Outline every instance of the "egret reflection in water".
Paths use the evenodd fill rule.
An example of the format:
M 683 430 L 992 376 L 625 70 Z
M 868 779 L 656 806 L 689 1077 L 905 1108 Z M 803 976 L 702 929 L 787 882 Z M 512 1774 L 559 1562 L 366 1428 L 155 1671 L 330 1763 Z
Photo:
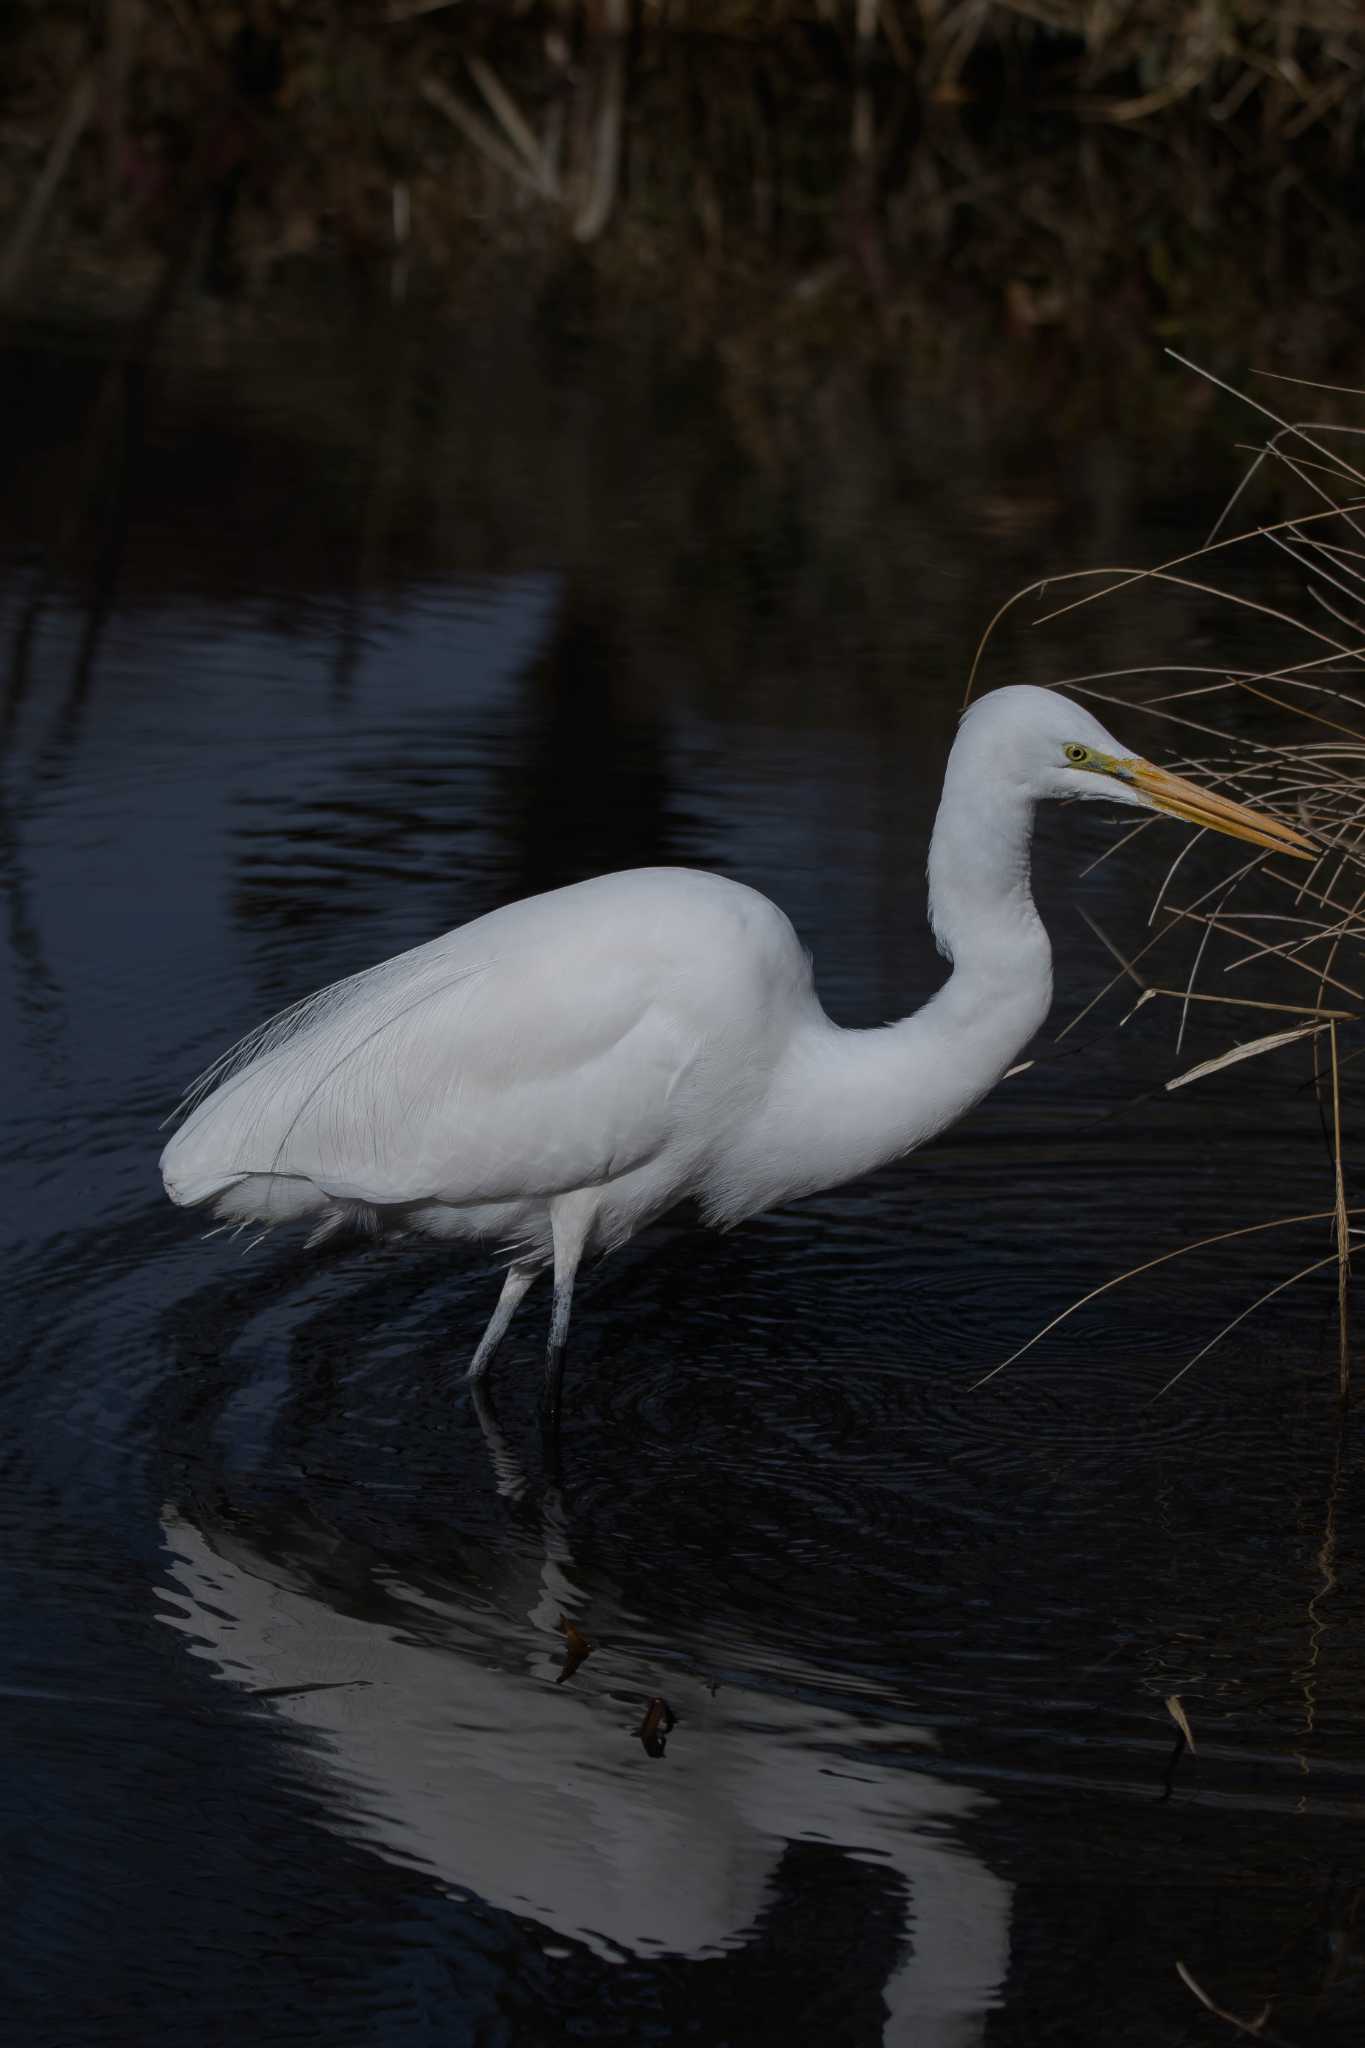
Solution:
M 575 1570 L 564 1498 L 551 1486 L 537 1502 L 538 1541 L 484 1556 L 497 1581 L 491 1604 L 457 1583 L 420 1588 L 301 1509 L 256 1517 L 168 1505 L 162 1523 L 170 1555 L 164 1619 L 184 1634 L 189 1652 L 311 1738 L 327 1823 L 343 1836 L 609 1960 L 714 1957 L 743 1947 L 779 1900 L 778 1871 L 790 1844 L 819 1843 L 885 1872 L 898 1900 L 900 1954 L 883 1985 L 884 2042 L 907 2048 L 966 2048 L 981 2041 L 1008 1969 L 1011 1892 L 955 1832 L 989 1802 L 927 1770 L 936 1746 L 930 1732 L 889 1720 L 880 1729 L 831 1701 L 829 1676 L 795 1659 L 762 1691 L 707 1679 L 728 1663 L 724 1642 L 693 1642 L 689 1664 L 662 1666 L 639 1646 L 640 1630 L 598 1578 L 588 1594 Z M 524 1493 L 525 1482 L 485 1403 L 479 1410 L 503 1494 Z M 662 1695 L 674 1727 L 662 1756 L 637 1741 L 643 1708 Z M 564 1620 L 594 1645 L 565 1682 Z

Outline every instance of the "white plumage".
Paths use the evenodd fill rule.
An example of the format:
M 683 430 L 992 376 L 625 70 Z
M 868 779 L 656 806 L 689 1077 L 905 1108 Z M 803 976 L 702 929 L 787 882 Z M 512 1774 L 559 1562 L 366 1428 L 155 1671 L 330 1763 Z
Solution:
M 785 914 L 755 890 L 706 872 L 660 868 L 615 873 L 507 906 L 310 997 L 251 1035 L 203 1076 L 160 1163 L 170 1198 L 246 1222 L 312 1221 L 315 1237 L 346 1225 L 483 1239 L 511 1254 L 508 1279 L 470 1371 L 483 1371 L 533 1277 L 555 1267 L 548 1392 L 556 1399 L 574 1275 L 583 1253 L 611 1250 L 680 1199 L 695 1197 L 709 1221 L 726 1226 L 781 1201 L 844 1182 L 910 1150 L 963 1113 L 995 1083 L 1045 1018 L 1051 997 L 1051 952 L 1028 889 L 1034 806 L 1041 797 L 1093 796 L 1158 808 L 1293 851 L 1295 834 L 1125 755 L 1090 713 L 1053 693 L 1024 686 L 995 691 L 966 715 L 950 756 L 928 864 L 934 932 L 955 970 L 937 996 L 911 1017 L 877 1030 L 845 1031 L 829 1021 L 814 992 L 810 962 Z

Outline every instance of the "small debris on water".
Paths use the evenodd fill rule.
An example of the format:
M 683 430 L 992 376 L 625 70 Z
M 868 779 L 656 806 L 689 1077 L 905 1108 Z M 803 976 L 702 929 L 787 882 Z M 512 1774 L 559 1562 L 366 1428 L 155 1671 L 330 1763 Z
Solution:
M 592 1652 L 595 1646 L 566 1616 L 561 1615 L 557 1624 L 567 1643 L 563 1662 L 555 1680 L 556 1685 L 562 1684 L 572 1678 L 581 1665 Z
M 648 1756 L 658 1759 L 664 1756 L 668 1736 L 676 1725 L 676 1718 L 665 1699 L 660 1696 L 652 1696 L 647 1703 L 643 1719 L 636 1733 Z

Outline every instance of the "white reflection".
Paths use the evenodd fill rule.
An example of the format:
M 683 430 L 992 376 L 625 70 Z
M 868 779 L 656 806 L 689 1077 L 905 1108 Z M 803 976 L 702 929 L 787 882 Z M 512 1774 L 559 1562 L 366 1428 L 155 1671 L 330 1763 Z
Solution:
M 589 1607 L 575 1582 L 562 1508 L 553 1492 L 545 1499 L 540 1559 L 507 1553 L 509 1573 L 526 1572 L 515 1620 L 453 1590 L 438 1599 L 375 1569 L 354 1614 L 328 1602 L 327 1537 L 306 1523 L 292 1548 L 272 1529 L 261 1548 L 239 1523 L 212 1533 L 169 1507 L 163 1523 L 171 1555 L 168 1620 L 223 1679 L 269 1695 L 269 1709 L 317 1737 L 324 1787 L 338 1831 L 603 1955 L 702 1957 L 743 1945 L 771 1900 L 784 1847 L 791 1841 L 825 1842 L 894 1873 L 904 1897 L 903 1956 L 883 1987 L 886 2043 L 899 2048 L 963 2048 L 981 2041 L 1008 1967 L 1011 1889 L 952 1835 L 952 1825 L 987 1806 L 977 1794 L 914 1768 L 913 1753 L 933 1749 L 930 1734 L 788 1696 L 795 1689 L 828 1690 L 827 1676 L 793 1663 L 780 1671 L 783 1693 L 710 1685 L 642 1654 L 634 1628 L 595 1586 Z M 678 1719 L 662 1759 L 649 1758 L 637 1736 L 646 1699 L 662 1693 Z M 565 1613 L 597 1646 L 567 1684 L 556 1684 L 565 1649 L 555 1624 Z M 687 1644 L 700 1665 L 731 1662 L 734 1648 Z

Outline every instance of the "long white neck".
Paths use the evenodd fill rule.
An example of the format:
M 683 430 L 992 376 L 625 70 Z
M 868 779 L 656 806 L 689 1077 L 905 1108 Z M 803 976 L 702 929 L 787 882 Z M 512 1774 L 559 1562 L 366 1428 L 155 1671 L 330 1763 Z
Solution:
M 950 757 L 929 855 L 930 915 L 940 950 L 952 961 L 952 973 L 942 989 L 912 1016 L 877 1030 L 844 1030 L 831 1023 L 817 1005 L 797 1033 L 773 1091 L 751 1162 L 762 1199 L 718 1205 L 720 1214 L 742 1213 L 850 1180 L 908 1152 L 959 1118 L 999 1080 L 1046 1019 L 1052 996 L 1051 949 L 1030 892 L 1030 855 L 1035 804 L 1025 792 L 1013 786 L 992 789 L 985 803 L 979 765 L 961 739 Z

